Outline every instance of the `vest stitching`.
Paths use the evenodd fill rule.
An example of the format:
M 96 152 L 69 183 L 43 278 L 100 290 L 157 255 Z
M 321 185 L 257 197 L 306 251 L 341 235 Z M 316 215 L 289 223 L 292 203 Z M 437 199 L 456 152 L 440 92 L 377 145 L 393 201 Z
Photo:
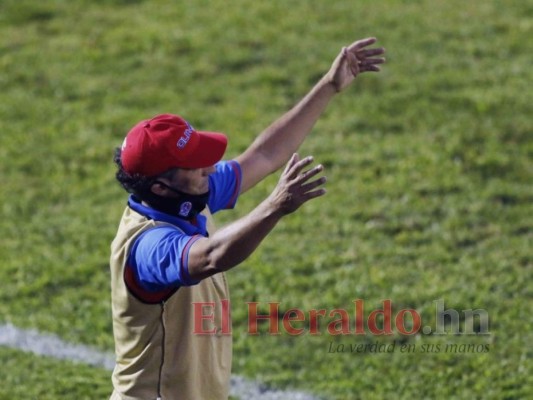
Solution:
M 161 394 L 162 378 L 163 372 L 163 368 L 165 357 L 165 343 L 166 331 L 164 319 L 165 307 L 165 302 L 163 301 L 159 304 L 161 304 L 161 315 L 160 319 L 162 328 L 162 332 L 161 355 L 161 362 L 159 370 L 158 386 L 157 390 L 158 396 L 158 400 L 162 399 Z

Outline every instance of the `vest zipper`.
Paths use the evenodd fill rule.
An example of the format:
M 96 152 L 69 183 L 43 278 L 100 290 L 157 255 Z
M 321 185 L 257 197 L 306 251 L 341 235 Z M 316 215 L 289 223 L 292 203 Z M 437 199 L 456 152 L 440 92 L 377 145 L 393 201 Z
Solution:
M 162 328 L 162 333 L 163 333 L 162 337 L 161 350 L 162 354 L 161 355 L 161 362 L 159 372 L 158 386 L 157 391 L 158 395 L 157 400 L 162 400 L 161 393 L 162 377 L 164 361 L 165 359 L 165 343 L 166 331 L 164 318 L 165 310 L 165 303 L 163 300 L 161 303 L 161 313 L 160 320 Z

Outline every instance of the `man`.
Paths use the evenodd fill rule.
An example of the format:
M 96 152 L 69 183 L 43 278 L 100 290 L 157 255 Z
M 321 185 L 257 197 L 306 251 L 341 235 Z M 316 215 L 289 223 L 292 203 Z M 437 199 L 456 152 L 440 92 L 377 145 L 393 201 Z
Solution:
M 111 263 L 112 306 L 116 356 L 117 360 L 113 376 L 114 391 L 110 399 L 177 399 L 195 400 L 228 398 L 231 369 L 231 340 L 228 307 L 229 294 L 224 272 L 238 265 L 250 255 L 283 217 L 295 211 L 306 202 L 325 194 L 325 177 L 318 177 L 323 168 L 320 164 L 311 168 L 312 157 L 301 158 L 295 153 L 332 97 L 349 85 L 359 73 L 378 70 L 384 48 L 368 49 L 377 39 L 367 38 L 353 43 L 341 51 L 326 74 L 297 105 L 262 132 L 242 154 L 230 161 L 221 161 L 227 145 L 227 138 L 221 133 L 196 131 L 184 118 L 170 114 L 163 114 L 136 124 L 127 135 L 121 149 L 117 149 L 115 160 L 118 166 L 117 179 L 131 195 L 112 246 Z M 238 196 L 287 163 L 274 191 L 249 214 L 219 230 L 214 229 L 210 214 L 235 206 Z M 203 315 L 203 305 L 212 305 L 209 316 Z

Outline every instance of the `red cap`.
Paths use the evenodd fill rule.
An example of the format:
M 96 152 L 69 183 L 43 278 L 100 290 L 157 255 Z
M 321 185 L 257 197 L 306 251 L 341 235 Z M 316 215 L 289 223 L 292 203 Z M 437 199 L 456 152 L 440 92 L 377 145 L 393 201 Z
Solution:
M 161 114 L 149 120 L 141 121 L 132 128 L 127 135 L 122 145 L 121 160 L 124 171 L 131 175 L 140 174 L 146 176 L 155 176 L 173 168 L 203 168 L 211 166 L 221 160 L 227 145 L 227 137 L 222 133 L 196 131 L 187 121 L 178 116 L 170 114 Z

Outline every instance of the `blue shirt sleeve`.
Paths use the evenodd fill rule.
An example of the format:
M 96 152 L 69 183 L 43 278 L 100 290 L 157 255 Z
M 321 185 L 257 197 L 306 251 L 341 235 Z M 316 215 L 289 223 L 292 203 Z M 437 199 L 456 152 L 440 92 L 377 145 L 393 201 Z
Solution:
M 181 286 L 191 286 L 200 283 L 190 278 L 188 267 L 188 257 L 190 248 L 194 242 L 202 237 L 201 235 L 188 235 L 171 226 L 158 226 L 142 233 L 135 241 L 131 248 L 127 263 L 132 269 L 136 280 L 143 289 L 149 292 L 156 292 L 172 288 L 177 288 Z M 223 161 L 217 163 L 215 172 L 209 176 L 210 184 L 210 195 L 208 203 L 211 213 L 234 207 L 238 198 L 241 186 L 241 172 L 240 165 L 235 161 Z
M 189 236 L 170 226 L 158 226 L 142 233 L 135 241 L 131 249 L 128 261 L 129 266 L 133 269 L 135 278 L 142 288 L 150 292 L 156 292 L 164 289 L 195 285 L 200 282 L 190 278 L 188 267 L 188 256 L 191 245 L 203 236 L 199 235 Z
M 242 175 L 240 166 L 237 161 L 231 160 L 233 161 L 223 161 L 216 164 L 216 171 L 209 176 L 210 191 L 210 195 L 208 203 L 210 211 L 214 214 L 216 212 L 225 209 L 230 209 L 234 207 L 237 201 L 241 187 L 241 177 Z

